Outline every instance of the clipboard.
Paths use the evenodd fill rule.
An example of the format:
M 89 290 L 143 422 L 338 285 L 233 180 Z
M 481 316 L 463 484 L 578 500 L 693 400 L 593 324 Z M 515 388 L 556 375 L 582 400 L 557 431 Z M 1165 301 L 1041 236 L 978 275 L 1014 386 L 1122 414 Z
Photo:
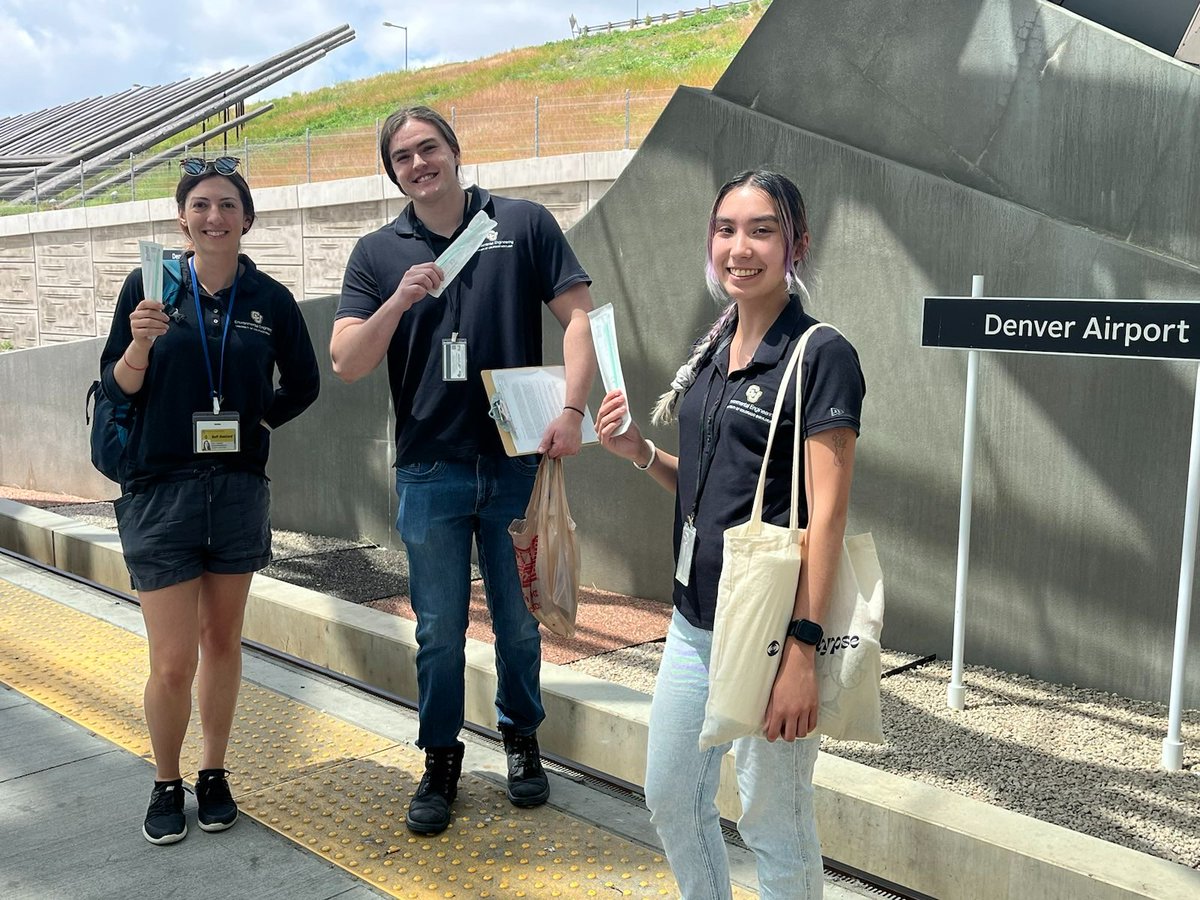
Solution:
M 483 370 L 481 374 L 489 405 L 489 415 L 495 422 L 506 453 L 510 457 L 535 454 L 542 435 L 549 424 L 562 413 L 566 396 L 566 377 L 563 365 Z M 599 443 L 590 411 L 585 405 L 581 432 L 583 445 Z

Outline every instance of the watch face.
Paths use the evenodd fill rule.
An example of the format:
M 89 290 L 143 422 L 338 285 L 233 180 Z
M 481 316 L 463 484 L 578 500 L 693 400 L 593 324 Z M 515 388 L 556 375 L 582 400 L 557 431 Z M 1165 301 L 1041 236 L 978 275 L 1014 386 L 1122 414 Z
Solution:
M 823 635 L 823 629 L 816 623 L 805 619 L 792 622 L 787 633 L 803 643 L 811 645 L 815 645 L 819 643 Z

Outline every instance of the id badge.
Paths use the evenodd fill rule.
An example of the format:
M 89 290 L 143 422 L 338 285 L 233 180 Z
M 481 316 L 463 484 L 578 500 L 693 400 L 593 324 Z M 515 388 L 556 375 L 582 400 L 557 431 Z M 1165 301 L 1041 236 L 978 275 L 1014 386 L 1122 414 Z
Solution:
M 231 453 L 240 451 L 240 418 L 237 412 L 219 414 L 203 413 L 194 413 L 192 417 L 193 425 L 194 450 L 195 454 L 224 453 Z
M 466 381 L 468 377 L 467 362 L 467 346 L 465 341 L 455 335 L 450 338 L 443 339 L 442 344 L 443 353 L 442 357 L 443 381 Z
M 688 586 L 691 572 L 696 534 L 696 529 L 690 517 L 682 524 L 682 530 L 675 579 L 683 586 Z

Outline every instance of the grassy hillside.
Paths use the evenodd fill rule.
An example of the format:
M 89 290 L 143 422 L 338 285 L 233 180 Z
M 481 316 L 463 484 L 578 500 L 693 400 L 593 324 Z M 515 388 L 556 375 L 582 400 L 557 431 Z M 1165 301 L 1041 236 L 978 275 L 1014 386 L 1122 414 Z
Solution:
M 534 96 L 547 101 L 637 92 L 671 90 L 681 84 L 710 88 L 716 82 L 761 17 L 770 0 L 764 0 L 728 9 L 709 12 L 664 25 L 560 41 L 535 47 L 523 48 L 468 62 L 454 63 L 406 72 L 402 70 L 275 99 L 275 110 L 246 125 L 244 134 L 251 142 L 302 137 L 308 128 L 314 133 L 372 127 L 399 106 L 423 102 L 447 114 L 451 105 L 461 108 L 532 106 Z
M 395 71 L 272 100 L 274 109 L 242 127 L 242 132 L 192 144 L 193 153 L 233 152 L 243 157 L 243 171 L 255 188 L 378 174 L 379 168 L 376 125 L 399 106 L 428 104 L 453 120 L 467 163 L 637 147 L 679 84 L 707 88 L 715 84 L 761 18 L 771 0 L 756 0 L 735 7 L 708 11 L 677 21 L 633 30 L 602 33 L 509 51 L 480 59 L 408 71 Z M 87 197 L 86 205 L 169 196 L 179 175 L 174 159 L 139 173 L 135 183 L 110 183 L 108 167 L 88 172 L 88 186 L 105 181 L 104 193 Z M 199 126 L 165 140 L 146 157 L 204 133 Z M 0 215 L 31 211 L 37 206 L 0 202 Z M 72 206 L 74 191 L 69 188 L 56 204 Z

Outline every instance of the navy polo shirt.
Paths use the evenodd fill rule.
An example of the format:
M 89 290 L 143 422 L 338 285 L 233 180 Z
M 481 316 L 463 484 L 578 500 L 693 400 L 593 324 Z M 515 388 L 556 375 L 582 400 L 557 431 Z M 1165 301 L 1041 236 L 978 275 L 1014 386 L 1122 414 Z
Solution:
M 680 448 L 674 546 L 678 557 L 683 521 L 695 511 L 696 540 L 689 586 L 674 582 L 674 604 L 691 624 L 710 631 L 713 627 L 725 529 L 749 520 L 773 410 L 786 365 L 801 335 L 818 321 L 803 312 L 799 299 L 794 296 L 766 333 L 747 368 L 730 373 L 728 344 L 716 353 L 711 362 L 701 369 L 681 401 L 679 417 Z M 856 350 L 844 337 L 830 329 L 820 329 L 810 338 L 802 363 L 803 431 L 805 438 L 836 427 L 851 427 L 858 434 L 865 384 Z M 768 465 L 763 520 L 786 527 L 790 511 L 792 452 L 796 419 L 794 387 L 787 392 Z M 714 437 L 709 468 L 696 504 L 706 423 Z M 806 496 L 801 488 L 798 511 L 801 528 L 807 525 Z
M 575 284 L 591 282 L 552 215 L 538 203 L 494 196 L 477 186 L 470 189 L 468 207 L 461 226 L 449 239 L 425 229 L 411 204 L 393 222 L 359 240 L 349 258 L 336 318 L 368 318 L 393 294 L 409 267 L 435 260 L 465 228 L 481 208 L 498 224 L 495 230 L 438 299 L 428 295 L 402 315 L 386 354 L 396 422 L 396 465 L 443 460 L 470 460 L 480 455 L 504 455 L 496 426 L 488 416 L 488 402 L 480 371 L 542 364 L 541 308 Z M 460 383 L 442 380 L 442 342 L 456 330 L 467 346 L 468 378 Z
M 250 258 L 243 254 L 224 357 L 224 377 L 219 376 L 230 289 L 219 290 L 215 297 L 200 289 L 202 321 L 198 323 L 187 258 L 183 260 L 184 283 L 174 301 L 177 316 L 152 347 L 142 389 L 129 398 L 140 411 L 129 444 L 131 484 L 151 482 L 203 464 L 264 473 L 269 453 L 269 430 L 290 421 L 314 402 L 319 392 L 319 370 L 302 312 L 288 289 L 258 269 Z M 223 411 L 239 413 L 241 426 L 241 451 L 198 458 L 194 451 L 192 413 L 211 412 L 211 389 L 204 354 L 205 345 L 213 372 L 224 394 Z M 126 396 L 115 380 L 114 369 L 132 339 L 130 314 L 144 298 L 140 269 L 134 269 L 126 279 L 119 295 L 110 332 L 101 357 L 101 379 L 107 396 L 119 400 Z

